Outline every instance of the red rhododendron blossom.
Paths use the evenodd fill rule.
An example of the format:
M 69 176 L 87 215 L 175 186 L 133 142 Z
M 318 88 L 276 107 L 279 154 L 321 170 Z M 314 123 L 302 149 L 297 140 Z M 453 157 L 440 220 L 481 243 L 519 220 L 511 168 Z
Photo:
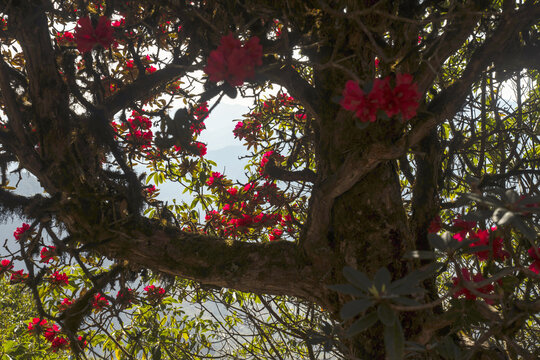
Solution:
M 441 218 L 438 214 L 431 222 L 428 228 L 428 233 L 437 233 L 441 230 L 442 224 Z
M 132 289 L 126 288 L 127 289 L 122 289 L 118 291 L 116 298 L 116 302 L 122 306 L 123 307 L 128 307 L 133 302 L 134 298 L 134 294 Z
M 56 271 L 50 276 L 52 277 L 48 280 L 54 285 L 61 285 L 59 286 L 65 285 L 69 285 L 69 281 L 68 277 L 65 273 L 61 273 L 61 274 L 57 271 Z
M 99 311 L 108 306 L 109 306 L 109 302 L 108 301 L 104 296 L 99 293 L 98 293 L 94 295 L 92 304 L 93 308 L 97 311 Z
M 343 98 L 340 103 L 342 107 L 347 110 L 355 112 L 356 117 L 358 117 L 361 122 L 374 122 L 376 119 L 376 114 L 377 108 L 374 106 L 375 104 L 369 102 L 366 95 L 357 82 L 350 80 L 346 84 L 343 93 Z
M 41 333 L 49 327 L 46 319 L 34 318 L 33 319 L 28 325 L 28 330 L 30 334 L 39 334 Z
M 21 227 L 18 227 L 14 233 L 14 236 L 16 240 L 20 240 L 21 236 L 27 231 L 30 229 L 30 225 L 26 223 L 23 223 Z
M 219 212 L 215 210 L 210 210 L 212 211 L 207 212 L 205 216 L 205 221 L 207 222 L 215 220 L 219 220 L 220 218 L 220 214 Z
M 534 260 L 529 267 L 529 269 L 539 275 L 540 271 L 540 247 L 532 247 L 528 249 L 528 253 L 530 257 Z
M 72 305 L 72 300 L 71 302 L 68 298 L 64 298 L 61 303 L 58 307 L 59 311 L 64 311 L 68 309 L 70 305 Z
M 147 299 L 151 301 L 160 301 L 165 295 L 165 289 L 161 287 L 157 287 L 154 285 L 149 285 L 144 288 L 144 290 L 146 293 Z
M 476 283 L 485 280 L 481 273 L 473 275 L 472 280 L 469 271 L 466 267 L 461 270 L 462 277 L 464 282 L 470 283 L 471 286 L 475 288 L 477 292 L 485 294 L 491 293 L 494 289 L 493 284 L 488 284 L 481 287 L 476 287 L 471 283 Z M 452 279 L 455 287 L 459 289 L 452 295 L 456 298 L 462 295 L 464 295 L 466 299 L 475 300 L 478 296 L 468 289 L 462 286 L 462 280 L 459 279 L 459 277 L 455 277 Z M 493 304 L 493 299 L 483 299 L 489 304 Z
M 68 45 L 75 42 L 75 38 L 72 32 L 67 31 L 65 32 L 56 34 L 56 40 L 59 45 Z
M 14 267 L 11 261 L 12 260 L 4 259 L 0 262 L 0 275 L 10 270 Z
M 211 52 L 204 70 L 209 76 L 210 81 L 217 82 L 224 80 L 233 86 L 237 86 L 242 85 L 245 79 L 254 77 L 254 73 L 255 67 L 262 65 L 262 47 L 259 43 L 258 37 L 254 36 L 242 45 L 241 41 L 233 37 L 232 32 L 228 35 L 222 37 L 219 47 Z
M 112 21 L 111 24 L 112 27 L 121 27 L 125 26 L 125 18 L 121 18 L 120 20 Z
M 100 17 L 95 28 L 94 27 L 90 18 L 87 16 L 78 20 L 74 36 L 79 52 L 84 53 L 91 51 L 95 45 L 99 44 L 106 48 L 108 48 L 113 42 L 113 36 L 114 30 L 111 25 L 111 21 L 107 17 L 103 16 Z
M 215 182 L 216 184 L 216 180 L 219 180 L 223 178 L 223 176 L 221 173 L 217 172 L 213 172 L 212 175 L 206 182 L 207 185 L 210 186 L 214 185 Z
M 392 89 L 390 85 L 390 78 L 379 79 L 375 79 L 370 93 L 366 94 L 360 87 L 358 83 L 351 80 L 347 81 L 343 93 L 343 97 L 340 103 L 343 108 L 354 112 L 361 122 L 374 122 L 377 118 L 377 112 L 380 110 L 385 112 L 389 118 L 400 113 L 406 121 L 416 115 L 416 111 L 419 105 L 420 95 L 417 89 L 417 85 L 412 82 L 413 78 L 410 74 L 396 74 L 396 86 Z
M 41 262 L 46 263 L 48 263 L 57 255 L 55 246 L 44 246 L 40 252 Z
M 283 232 L 283 230 L 279 229 L 272 229 L 271 234 L 269 234 L 269 240 L 272 241 L 278 240 L 282 236 Z
M 155 72 L 156 70 L 157 72 L 157 68 L 153 66 L 148 66 L 150 67 L 147 67 L 145 71 L 146 71 L 146 73 L 150 74 Z
M 128 69 L 133 69 L 134 67 L 134 60 L 127 60 L 125 66 Z
M 52 340 L 51 344 L 51 348 L 53 352 L 58 352 L 56 351 L 60 350 L 64 349 L 68 347 L 68 341 L 66 338 L 62 337 L 56 337 Z
M 52 342 L 56 336 L 60 333 L 60 331 L 59 327 L 55 324 L 53 324 L 52 327 L 49 327 L 45 329 L 44 333 L 44 337 L 50 342 Z
M 198 149 L 199 151 L 199 155 L 202 157 L 207 154 L 207 149 L 205 144 L 201 142 L 196 142 L 195 145 Z
M 24 274 L 24 272 L 22 269 L 12 273 L 10 277 L 10 284 L 13 284 L 22 283 L 28 278 L 28 274 Z
M 396 85 L 393 91 L 393 99 L 402 115 L 405 120 L 408 120 L 415 116 L 416 116 L 416 111 L 419 105 L 420 95 L 418 91 L 417 84 L 413 82 L 413 77 L 409 74 L 396 74 Z
M 478 232 L 471 234 L 470 239 L 475 241 L 469 245 L 472 248 L 482 246 L 490 247 L 488 250 L 484 250 L 475 252 L 479 260 L 484 261 L 491 259 L 502 261 L 509 257 L 509 253 L 503 250 L 503 239 L 499 237 L 491 240 L 491 247 L 490 245 L 490 233 L 486 230 L 479 230 Z M 496 230 L 496 228 L 492 228 L 492 231 Z
M 155 185 L 152 185 L 150 186 L 145 189 L 146 193 L 150 196 L 156 191 L 157 191 L 157 187 L 156 189 Z
M 472 221 L 465 221 L 459 218 L 457 218 L 453 220 L 453 225 L 459 232 L 452 237 L 458 241 L 462 241 L 467 237 L 465 236 L 470 235 L 474 233 L 473 229 L 477 226 L 476 222 Z

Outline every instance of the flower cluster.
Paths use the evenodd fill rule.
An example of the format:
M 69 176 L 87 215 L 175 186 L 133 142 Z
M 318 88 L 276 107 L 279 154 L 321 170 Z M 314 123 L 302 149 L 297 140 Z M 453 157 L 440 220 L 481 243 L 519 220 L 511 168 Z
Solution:
M 151 302 L 159 302 L 165 295 L 165 289 L 161 287 L 157 287 L 154 285 L 149 285 L 144 288 L 144 289 L 145 290 L 147 299 Z
M 110 305 L 108 301 L 102 294 L 98 293 L 94 295 L 92 305 L 95 311 L 99 311 Z
M 46 319 L 34 318 L 29 322 L 28 326 L 28 330 L 30 334 L 38 335 L 43 334 L 44 338 L 50 343 L 52 352 L 56 352 L 59 350 L 65 349 L 68 347 L 69 343 L 66 337 L 60 335 L 61 333 L 60 328 L 56 324 L 50 325 Z M 83 339 L 79 335 L 79 340 Z
M 114 30 L 111 25 L 111 21 L 107 17 L 103 16 L 99 18 L 96 26 L 94 27 L 90 18 L 87 16 L 79 19 L 76 27 L 74 36 L 79 52 L 84 53 L 90 52 L 97 44 L 101 44 L 104 48 L 108 48 L 112 44 L 114 40 L 113 36 Z
M 69 280 L 67 274 L 63 273 L 59 273 L 58 271 L 55 271 L 51 276 L 49 280 L 51 284 L 56 285 L 65 286 L 69 285 Z
M 218 172 L 213 172 L 211 176 L 206 182 L 207 185 L 210 186 L 215 185 L 213 184 L 218 184 L 219 180 L 223 178 L 223 174 L 222 174 Z
M 128 307 L 133 303 L 135 298 L 133 290 L 129 288 L 125 288 L 118 291 L 116 298 L 116 302 L 123 308 L 127 308 Z
M 149 147 L 151 143 L 153 138 L 153 134 L 151 129 L 152 125 L 151 120 L 147 117 L 140 115 L 134 110 L 131 118 L 127 119 L 129 132 L 126 136 L 126 139 L 139 146 L 143 149 Z
M 464 221 L 458 218 L 459 219 L 454 219 L 454 227 L 460 231 L 452 237 L 460 242 L 468 239 L 472 241 L 469 245 L 477 257 L 481 261 L 487 261 L 491 259 L 499 261 L 503 261 L 509 257 L 509 253 L 503 249 L 503 238 L 493 236 L 493 235 L 497 229 L 496 227 L 491 228 L 491 232 L 487 230 L 473 230 L 476 226 L 476 222 L 472 222 Z M 474 251 L 474 248 L 481 248 L 481 250 Z
M 208 117 L 208 113 L 209 111 L 207 102 L 205 102 L 197 106 L 193 111 L 193 115 L 195 119 L 196 120 L 192 122 L 190 126 L 190 130 L 191 130 L 193 134 L 199 135 L 204 128 L 205 130 L 205 125 L 203 121 L 204 120 Z
M 17 228 L 13 234 L 16 240 L 20 240 L 22 235 L 27 231 L 30 229 L 30 225 L 26 223 L 23 223 L 22 226 Z
M 411 75 L 409 74 L 397 74 L 395 87 L 392 89 L 389 76 L 383 79 L 375 79 L 371 91 L 367 94 L 362 90 L 357 82 L 350 80 L 346 83 L 343 93 L 343 97 L 340 103 L 344 109 L 354 112 L 361 122 L 375 122 L 377 118 L 377 111 L 383 111 L 389 117 L 399 114 L 407 121 L 416 115 L 416 111 L 419 105 L 420 95 Z
M 243 84 L 245 79 L 254 77 L 254 73 L 255 67 L 262 65 L 262 47 L 259 43 L 259 38 L 255 36 L 251 38 L 243 44 L 231 34 L 222 37 L 219 47 L 211 52 L 206 66 L 204 70 L 209 76 L 210 81 L 217 82 L 224 80 L 233 86 L 238 86 Z
M 75 43 L 75 38 L 72 32 L 67 31 L 62 33 L 58 32 L 55 37 L 58 44 L 59 45 L 71 45 L 71 44 Z
M 250 141 L 255 141 L 257 138 L 257 136 L 261 129 L 261 124 L 253 120 L 245 120 L 243 121 L 239 121 L 236 125 L 233 131 L 234 136 L 240 140 L 245 139 L 249 142 Z
M 0 262 L 0 275 L 1 275 L 6 272 L 10 271 L 14 267 L 11 261 L 12 260 L 4 259 Z
M 21 269 L 12 273 L 10 277 L 10 284 L 24 283 L 28 277 L 30 275 L 23 273 L 25 272 Z
M 59 306 L 58 305 L 58 309 L 59 311 L 63 311 L 67 310 L 72 304 L 72 301 L 70 299 L 66 298 L 64 298 Z
M 459 289 L 452 295 L 456 298 L 462 295 L 464 295 L 466 299 L 473 300 L 482 295 L 477 295 L 470 290 L 465 287 L 463 283 L 468 283 L 472 287 L 479 293 L 486 294 L 490 294 L 494 289 L 493 284 L 488 284 L 481 287 L 474 286 L 473 283 L 477 283 L 485 280 L 483 276 L 479 273 L 472 276 L 472 278 L 467 268 L 463 268 L 461 270 L 462 280 L 458 277 L 453 277 L 453 284 Z M 484 298 L 487 304 L 493 304 L 493 300 Z
M 41 250 L 40 252 L 41 262 L 46 263 L 48 264 L 57 254 L 55 246 L 44 246 Z
M 540 271 L 540 247 L 532 247 L 528 249 L 528 253 L 529 255 L 533 260 L 533 261 L 529 267 L 529 269 L 539 275 Z

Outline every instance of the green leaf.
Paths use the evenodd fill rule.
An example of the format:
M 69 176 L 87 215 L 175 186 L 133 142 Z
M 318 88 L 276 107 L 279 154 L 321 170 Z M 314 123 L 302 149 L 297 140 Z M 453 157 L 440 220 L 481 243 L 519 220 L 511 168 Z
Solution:
M 392 326 L 385 326 L 383 332 L 386 354 L 389 360 L 403 360 L 404 345 L 405 341 L 403 332 L 400 321 L 395 321 Z
M 358 300 L 351 301 L 344 304 L 341 309 L 340 314 L 343 320 L 349 319 L 359 314 L 364 312 L 366 310 L 373 304 L 373 300 L 369 299 L 360 299 Z
M 371 280 L 363 273 L 351 267 L 345 266 L 343 269 L 343 274 L 348 281 L 355 286 L 359 288 L 365 292 L 368 292 L 372 284 Z
M 373 311 L 355 322 L 350 326 L 346 333 L 346 337 L 348 338 L 352 337 L 365 330 L 369 328 L 376 323 L 378 318 L 377 316 L 377 312 Z
M 379 269 L 375 275 L 374 280 L 374 284 L 377 288 L 378 289 L 387 291 L 389 288 L 391 280 L 391 275 L 387 268 L 383 267 Z
M 393 326 L 397 319 L 396 312 L 386 303 L 381 303 L 377 308 L 377 314 L 380 321 L 386 326 Z

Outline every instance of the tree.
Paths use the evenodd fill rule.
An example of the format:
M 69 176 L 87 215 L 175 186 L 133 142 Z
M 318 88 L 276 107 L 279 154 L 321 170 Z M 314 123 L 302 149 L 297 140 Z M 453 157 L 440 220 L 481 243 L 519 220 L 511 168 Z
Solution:
M 378 359 L 423 358 L 537 358 L 540 254 L 537 236 L 538 202 L 538 70 L 540 5 L 535 1 L 190 1 L 2 1 L 3 28 L 0 84 L 3 127 L 0 131 L 2 182 L 0 196 L 3 213 L 23 215 L 28 221 L 15 232 L 19 246 L 8 258 L 25 262 L 22 271 L 4 264 L 14 283 L 23 283 L 36 300 L 37 320 L 53 350 L 70 349 L 75 355 L 100 356 L 114 350 L 119 358 L 179 358 L 227 354 L 239 358 L 323 358 L 328 352 L 337 357 Z M 253 98 L 253 109 L 234 130 L 251 151 L 248 183 L 237 183 L 216 171 L 197 135 L 204 129 L 204 120 L 224 96 Z M 36 177 L 46 193 L 27 197 L 15 194 L 6 177 L 13 164 Z M 204 304 L 205 297 L 222 302 L 228 312 L 213 319 L 198 315 L 195 322 L 181 312 L 181 301 Z M 193 195 L 193 202 L 169 205 L 155 199 L 156 187 L 165 180 L 177 182 Z M 243 317 L 257 336 L 242 339 L 236 330 Z M 505 96 L 510 83 L 516 85 L 516 96 Z M 173 99 L 184 100 L 172 117 Z M 135 168 L 138 163 L 148 167 L 146 177 Z M 278 90 L 262 99 L 267 89 Z

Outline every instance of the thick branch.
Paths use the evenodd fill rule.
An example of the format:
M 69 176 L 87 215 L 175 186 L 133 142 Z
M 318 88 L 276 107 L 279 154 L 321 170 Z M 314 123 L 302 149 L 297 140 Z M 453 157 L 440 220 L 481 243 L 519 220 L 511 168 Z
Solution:
M 122 227 L 116 226 L 114 230 L 104 231 L 96 228 L 97 232 L 91 236 L 81 235 L 79 240 L 94 248 L 101 253 L 112 258 L 128 260 L 134 268 L 141 266 L 163 273 L 193 280 L 210 285 L 235 289 L 248 292 L 296 296 L 317 301 L 317 294 L 313 294 L 312 290 L 317 282 L 312 272 L 311 267 L 298 250 L 296 244 L 285 241 L 279 241 L 268 243 L 250 243 L 185 232 L 172 228 L 165 228 L 157 222 L 142 218 L 134 227 L 132 223 Z M 70 230 L 80 231 L 80 220 L 71 218 Z

